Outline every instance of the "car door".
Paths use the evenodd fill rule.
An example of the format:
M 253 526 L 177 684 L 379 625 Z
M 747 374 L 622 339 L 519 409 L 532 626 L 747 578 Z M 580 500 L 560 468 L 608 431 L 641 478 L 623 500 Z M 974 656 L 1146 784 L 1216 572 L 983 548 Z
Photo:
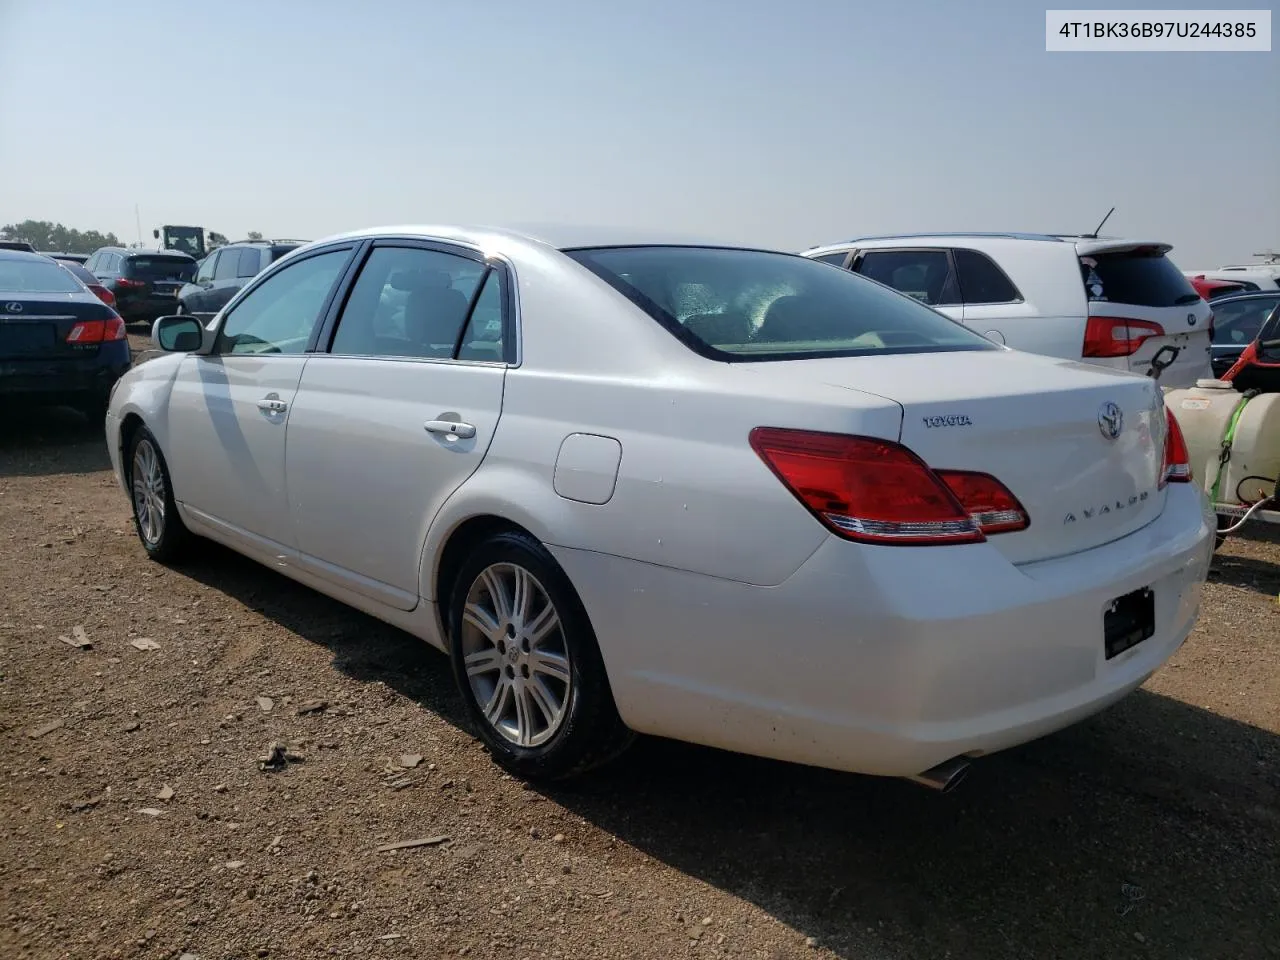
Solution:
M 876 248 L 856 251 L 848 267 L 855 272 L 894 288 L 930 306 L 955 320 L 963 322 L 962 304 L 949 251 L 941 248 Z
M 285 491 L 285 432 L 291 404 L 321 317 L 350 261 L 355 243 L 321 249 L 266 276 L 221 321 L 210 352 L 188 355 L 181 363 L 169 398 L 166 449 L 175 495 L 197 520 L 245 548 L 276 558 L 291 555 L 293 540 Z
M 299 549 L 298 563 L 313 573 L 384 604 L 408 611 L 418 604 L 421 555 L 428 527 L 443 502 L 477 469 L 491 442 L 501 411 L 506 366 L 512 342 L 507 270 L 501 264 L 486 264 L 479 254 L 449 245 L 380 240 L 369 251 L 331 334 L 331 344 L 308 360 L 290 413 L 286 462 L 290 506 Z
M 1273 296 L 1252 295 L 1246 299 L 1227 300 L 1213 304 L 1215 321 L 1212 351 L 1212 367 L 1214 376 L 1220 377 L 1230 369 L 1248 344 L 1257 338 L 1264 325 L 1280 305 L 1280 293 Z
M 194 314 L 209 314 L 213 312 L 208 309 L 208 292 L 212 286 L 214 272 L 221 251 L 215 251 L 207 256 L 199 267 L 192 285 L 188 286 L 181 296 L 183 308 L 186 312 Z

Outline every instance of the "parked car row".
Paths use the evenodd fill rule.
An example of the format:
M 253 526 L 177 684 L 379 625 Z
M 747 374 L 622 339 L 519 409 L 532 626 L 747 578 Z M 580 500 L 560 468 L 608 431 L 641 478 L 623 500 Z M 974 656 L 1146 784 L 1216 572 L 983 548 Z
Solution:
M 161 354 L 120 380 L 105 420 L 108 451 L 147 555 L 166 563 L 212 539 L 447 650 L 465 707 L 493 756 L 521 777 L 567 777 L 611 759 L 639 732 L 845 770 L 906 777 L 944 790 L 961 778 L 971 759 L 1043 735 L 1091 715 L 1135 689 L 1182 644 L 1194 624 L 1217 530 L 1160 385 L 1148 375 L 1162 349 L 1176 351 L 1164 375 L 1208 366 L 1208 308 L 1166 259 L 1167 245 L 1082 238 L 947 236 L 852 241 L 798 254 L 628 236 L 429 227 L 352 232 L 299 247 L 252 278 L 208 324 L 186 314 L 161 317 L 152 332 Z M 989 331 L 1055 356 L 1005 349 Z
M 995 341 L 1020 350 L 1147 374 L 1166 387 L 1188 386 L 1209 374 L 1214 312 L 1167 257 L 1171 245 L 1157 242 L 1066 235 L 974 233 L 870 237 L 807 249 L 803 255 L 848 269 L 904 292 Z

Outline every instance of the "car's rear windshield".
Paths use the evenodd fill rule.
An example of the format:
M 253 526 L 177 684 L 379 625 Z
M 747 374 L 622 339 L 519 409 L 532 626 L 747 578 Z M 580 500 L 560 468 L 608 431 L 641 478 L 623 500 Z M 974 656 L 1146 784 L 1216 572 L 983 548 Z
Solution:
M 724 360 L 777 360 L 824 356 L 854 356 L 895 353 L 991 350 L 1001 349 L 956 322 L 898 292 L 849 272 L 796 255 L 743 249 L 676 246 L 641 246 L 573 249 L 564 252 L 600 277 L 700 354 Z
M 128 276 L 141 279 L 154 280 L 178 280 L 189 281 L 193 279 L 195 274 L 195 262 L 187 258 L 159 256 L 136 256 L 128 258 L 126 268 Z
M 1200 299 L 1190 282 L 1164 254 L 1159 248 L 1138 248 L 1130 251 L 1092 254 L 1080 257 L 1081 275 L 1089 300 L 1151 307 L 1171 307 L 1193 303 Z
M 70 293 L 81 292 L 85 289 L 70 273 L 52 261 L 0 258 L 0 293 Z

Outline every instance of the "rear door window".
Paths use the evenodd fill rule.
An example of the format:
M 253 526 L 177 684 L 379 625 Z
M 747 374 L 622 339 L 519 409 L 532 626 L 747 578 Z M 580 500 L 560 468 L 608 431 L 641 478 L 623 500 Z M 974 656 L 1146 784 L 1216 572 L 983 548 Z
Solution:
M 1089 300 L 1158 308 L 1196 303 L 1200 298 L 1188 280 L 1159 249 L 1139 249 L 1131 251 L 1092 254 L 1080 257 L 1081 275 Z
M 212 278 L 216 281 L 235 279 L 238 275 L 238 268 L 242 250 L 236 248 L 222 250 Z
M 955 281 L 948 251 L 937 249 L 915 249 L 911 250 L 879 250 L 867 251 L 858 258 L 852 267 L 855 272 L 891 287 L 923 303 L 933 306 L 960 304 L 959 288 Z
M 260 252 L 257 248 L 247 247 L 241 249 L 238 263 L 237 278 L 248 278 L 256 275 L 260 268 Z

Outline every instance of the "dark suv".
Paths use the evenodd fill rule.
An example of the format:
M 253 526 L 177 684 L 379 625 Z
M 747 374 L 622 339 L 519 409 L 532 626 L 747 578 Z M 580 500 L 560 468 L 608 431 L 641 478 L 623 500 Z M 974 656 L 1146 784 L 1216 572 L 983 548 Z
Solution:
M 177 293 L 184 284 L 194 278 L 197 262 L 187 254 L 169 250 L 154 250 L 134 248 L 104 247 L 95 252 L 85 265 L 114 296 L 116 309 L 126 322 L 150 322 L 161 316 L 174 313 Z
M 178 294 L 177 313 L 191 314 L 204 323 L 214 315 L 254 276 L 273 262 L 306 242 L 299 240 L 264 240 L 260 241 L 241 241 L 223 246 L 210 253 L 200 264 L 194 280 L 182 287 Z

